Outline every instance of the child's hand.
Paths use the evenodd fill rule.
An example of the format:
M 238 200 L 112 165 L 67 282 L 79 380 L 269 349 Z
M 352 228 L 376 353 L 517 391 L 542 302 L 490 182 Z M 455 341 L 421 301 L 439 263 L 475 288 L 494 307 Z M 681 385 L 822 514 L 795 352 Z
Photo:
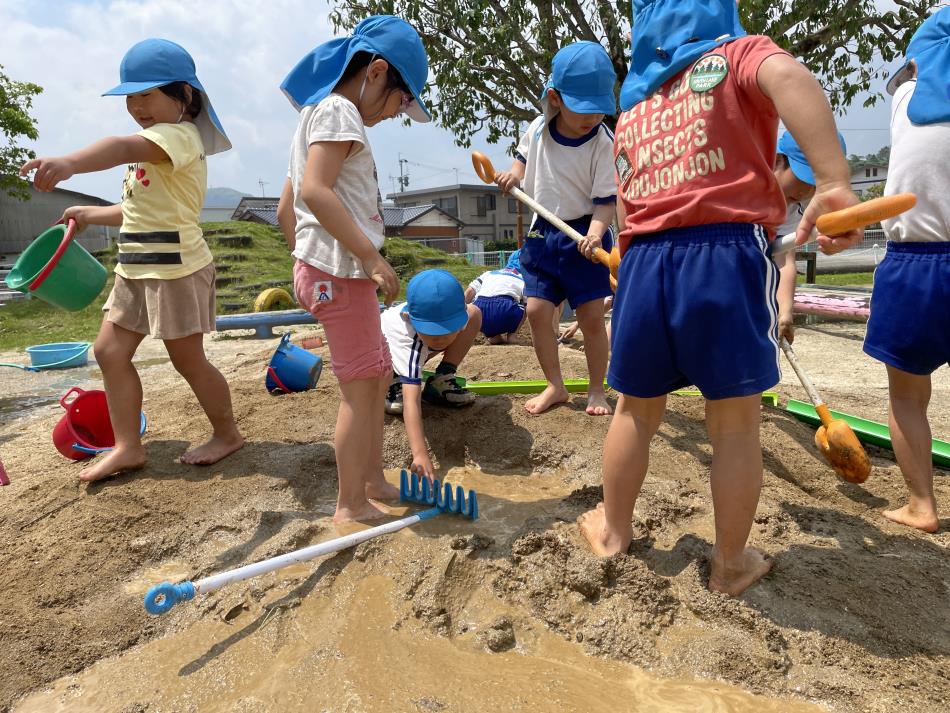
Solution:
M 823 214 L 848 208 L 861 202 L 851 189 L 849 185 L 831 184 L 819 188 L 814 197 L 805 210 L 797 231 L 796 245 L 800 245 L 806 242 L 818 218 Z M 858 243 L 863 238 L 863 229 L 856 229 L 842 235 L 834 236 L 819 235 L 818 240 L 819 247 L 823 253 L 830 255 L 835 254 Z
M 520 178 L 511 171 L 497 172 L 495 178 L 496 184 L 501 188 L 503 192 L 507 194 L 512 188 L 516 188 L 520 186 Z
M 778 332 L 780 340 L 783 336 L 791 345 L 793 343 L 795 335 L 794 324 L 794 318 L 793 313 L 789 312 L 781 311 L 778 318 Z
M 75 171 L 72 160 L 64 157 L 54 157 L 52 158 L 40 158 L 31 160 L 22 166 L 19 173 L 20 177 L 26 177 L 29 172 L 35 170 L 33 181 L 35 188 L 40 191 L 49 192 L 60 182 L 66 180 L 74 175 Z
M 559 342 L 563 342 L 568 340 L 572 338 L 577 332 L 580 324 L 576 321 L 566 327 L 561 333 L 558 339 Z
M 60 219 L 62 223 L 67 224 L 70 219 L 76 221 L 76 232 L 82 232 L 90 224 L 89 213 L 89 206 L 73 206 L 66 209 Z
M 361 261 L 362 267 L 367 276 L 374 281 L 382 292 L 386 306 L 390 306 L 398 294 L 400 286 L 399 281 L 392 267 L 377 251 L 374 254 Z
M 595 234 L 587 234 L 578 245 L 578 249 L 588 260 L 595 261 L 593 256 L 594 252 L 597 248 L 601 248 L 602 244 L 602 237 Z
M 428 453 L 426 453 L 418 457 L 414 456 L 410 469 L 411 472 L 417 474 L 420 478 L 425 476 L 431 483 L 434 479 L 434 468 Z

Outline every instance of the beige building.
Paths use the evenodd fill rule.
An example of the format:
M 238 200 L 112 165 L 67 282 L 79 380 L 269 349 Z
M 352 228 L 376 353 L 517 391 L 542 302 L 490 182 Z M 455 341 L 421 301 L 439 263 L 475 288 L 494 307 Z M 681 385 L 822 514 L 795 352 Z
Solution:
M 517 215 L 519 203 L 516 199 L 503 195 L 498 187 L 484 184 L 456 184 L 446 186 L 393 193 L 386 196 L 398 207 L 403 208 L 433 204 L 444 212 L 460 221 L 459 237 L 482 240 L 516 240 Z M 525 230 L 532 216 L 522 207 Z

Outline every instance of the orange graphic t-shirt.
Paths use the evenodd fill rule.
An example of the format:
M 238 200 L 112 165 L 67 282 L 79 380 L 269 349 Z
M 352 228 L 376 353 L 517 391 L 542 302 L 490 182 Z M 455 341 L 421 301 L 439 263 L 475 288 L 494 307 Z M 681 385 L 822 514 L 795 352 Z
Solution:
M 778 133 L 778 115 L 772 102 L 761 90 L 756 79 L 760 65 L 769 56 L 785 52 L 764 36 L 747 36 L 715 48 L 647 98 L 619 117 L 615 133 L 614 154 L 619 186 L 618 196 L 627 211 L 619 242 L 622 254 L 633 239 L 667 229 L 717 223 L 753 223 L 766 227 L 771 239 L 786 216 L 784 196 L 772 173 Z

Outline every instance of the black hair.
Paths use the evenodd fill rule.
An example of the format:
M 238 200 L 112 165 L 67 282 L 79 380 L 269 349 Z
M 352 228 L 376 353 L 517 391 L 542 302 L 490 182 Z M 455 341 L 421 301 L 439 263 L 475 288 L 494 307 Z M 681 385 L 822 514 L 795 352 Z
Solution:
M 782 170 L 790 168 L 790 164 L 787 156 L 781 153 L 776 153 L 776 162 L 780 164 L 779 169 Z
M 173 82 L 173 83 L 161 86 L 160 89 L 162 93 L 180 102 L 185 105 L 185 113 L 194 120 L 201 112 L 203 107 L 203 100 L 201 92 L 191 86 L 191 100 L 189 103 L 185 87 L 190 85 L 186 82 Z
M 398 89 L 407 93 L 411 93 L 407 85 L 398 71 L 386 58 L 381 55 L 363 51 L 357 51 L 354 55 L 345 69 L 338 82 L 338 85 L 351 79 L 361 71 L 366 69 L 375 58 L 386 60 L 388 64 L 386 89 Z

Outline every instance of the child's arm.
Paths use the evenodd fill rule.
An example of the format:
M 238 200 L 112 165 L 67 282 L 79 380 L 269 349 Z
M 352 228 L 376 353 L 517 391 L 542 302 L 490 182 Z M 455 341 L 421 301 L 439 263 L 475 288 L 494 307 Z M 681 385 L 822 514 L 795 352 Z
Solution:
M 526 164 L 519 159 L 515 159 L 510 170 L 506 172 L 498 172 L 495 177 L 495 181 L 505 194 L 513 188 L 519 187 L 525 176 Z
M 370 240 L 358 227 L 333 189 L 345 160 L 351 149 L 352 141 L 318 142 L 310 145 L 303 179 L 300 189 L 300 196 L 321 225 L 361 262 L 364 272 L 382 289 L 386 305 L 391 304 L 399 292 L 399 282 L 393 269 L 380 254 Z
M 407 436 L 412 454 L 411 472 L 433 479 L 434 475 L 434 468 L 430 459 L 423 426 L 421 402 L 422 384 L 402 384 L 404 410 L 403 415 Z
M 59 183 L 78 173 L 86 173 L 99 171 L 131 163 L 145 162 L 156 163 L 170 160 L 167 154 L 158 145 L 139 135 L 104 138 L 73 153 L 58 157 L 42 157 L 29 161 L 20 168 L 19 176 L 24 177 L 35 168 L 34 185 L 37 190 L 49 192 Z
M 282 190 L 277 209 L 277 218 L 280 229 L 290 250 L 293 251 L 295 247 L 296 217 L 293 204 L 294 200 L 292 184 L 289 178 L 286 179 Z
M 595 249 L 602 247 L 602 238 L 612 223 L 616 209 L 615 203 L 596 204 L 593 215 L 588 231 L 582 242 L 578 244 L 578 248 L 587 259 L 593 260 L 593 253 Z
M 465 299 L 465 303 L 468 304 L 472 302 L 475 298 L 476 294 L 475 290 L 470 286 L 466 288 L 464 295 Z
M 78 231 L 82 231 L 89 225 L 121 226 L 123 221 L 121 204 L 106 206 L 73 206 L 66 209 L 60 220 L 65 223 L 71 218 L 76 221 Z
M 774 258 L 780 272 L 780 276 L 777 297 L 779 309 L 778 326 L 779 337 L 785 337 L 790 344 L 794 341 L 794 296 L 797 279 L 797 271 L 794 253 L 782 253 Z
M 806 209 L 797 231 L 797 244 L 805 243 L 819 215 L 856 205 L 860 201 L 850 188 L 850 169 L 841 149 L 832 112 L 822 89 L 812 74 L 802 65 L 788 55 L 777 54 L 764 59 L 759 68 L 757 78 L 762 92 L 773 102 L 780 117 L 802 149 L 815 174 L 817 190 L 815 196 Z M 840 236 L 820 236 L 818 241 L 821 248 L 826 254 L 836 253 L 855 244 L 861 239 L 863 231 L 855 230 Z

